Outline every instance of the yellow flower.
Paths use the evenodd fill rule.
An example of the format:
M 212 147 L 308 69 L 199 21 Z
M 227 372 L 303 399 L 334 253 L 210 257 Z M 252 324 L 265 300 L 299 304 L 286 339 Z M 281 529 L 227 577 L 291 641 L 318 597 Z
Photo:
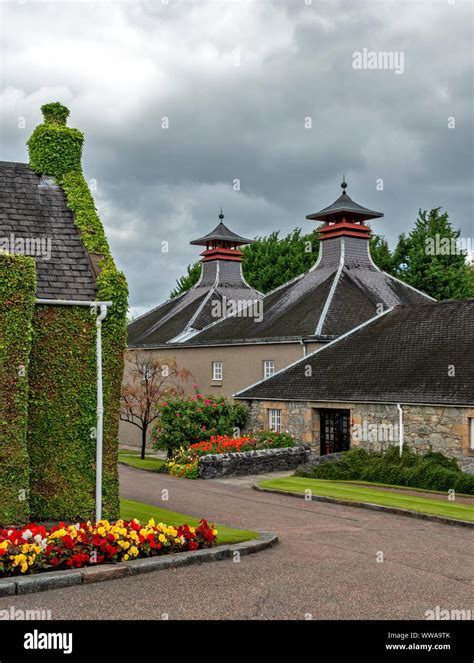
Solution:
M 217 536 L 218 532 L 218 530 L 217 529 L 213 529 L 212 532 L 214 536 Z
M 132 546 L 129 551 L 130 554 L 134 556 L 137 556 L 139 553 L 138 549 L 134 546 Z
M 126 553 L 123 557 L 123 558 L 126 562 L 128 560 L 130 556 L 127 554 Z
M 117 543 L 122 549 L 126 550 L 130 547 L 130 543 L 127 541 L 123 540 L 119 540 Z
M 67 533 L 65 529 L 63 528 L 61 528 L 50 534 L 49 537 L 53 539 L 57 538 L 61 538 L 65 536 Z
M 28 564 L 26 562 L 21 565 L 21 573 L 25 573 L 28 569 Z
M 155 527 L 155 522 L 153 518 L 151 518 L 148 523 L 148 527 Z
M 164 534 L 160 534 L 158 538 L 160 542 L 165 543 L 167 540 L 165 535 Z

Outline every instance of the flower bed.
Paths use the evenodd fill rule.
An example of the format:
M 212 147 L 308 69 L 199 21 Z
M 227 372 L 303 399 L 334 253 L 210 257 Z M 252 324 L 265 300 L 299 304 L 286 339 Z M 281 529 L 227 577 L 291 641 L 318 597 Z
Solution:
M 152 518 L 146 526 L 142 526 L 137 519 L 129 521 L 119 520 L 113 523 L 103 520 L 96 524 L 87 523 L 68 525 L 62 523 L 49 529 L 37 524 L 31 524 L 21 529 L 0 529 L 0 576 L 7 576 L 59 569 L 68 569 L 107 563 L 115 563 L 134 559 L 194 550 L 211 547 L 216 542 L 217 530 L 202 519 L 198 527 L 190 527 L 186 524 L 174 527 L 160 523 L 156 524 Z
M 269 449 L 294 447 L 295 439 L 289 434 L 284 432 L 264 431 L 258 431 L 236 438 L 224 435 L 211 436 L 210 440 L 192 444 L 186 448 L 181 447 L 171 460 L 166 463 L 166 470 L 173 476 L 195 479 L 199 478 L 199 458 L 205 455 L 231 453 Z

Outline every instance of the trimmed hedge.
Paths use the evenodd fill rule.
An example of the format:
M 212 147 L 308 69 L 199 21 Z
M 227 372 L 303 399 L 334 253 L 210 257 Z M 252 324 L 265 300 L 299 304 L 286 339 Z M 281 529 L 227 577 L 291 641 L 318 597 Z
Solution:
M 430 452 L 425 455 L 418 455 L 405 444 L 401 458 L 398 447 L 393 447 L 384 453 L 370 452 L 357 448 L 345 452 L 340 460 L 335 462 L 327 462 L 308 468 L 302 468 L 295 472 L 295 476 L 335 480 L 356 480 L 441 491 L 446 491 L 454 489 L 456 493 L 474 494 L 474 475 L 462 473 L 454 459 L 450 459 L 438 452 Z
M 32 475 L 32 514 L 35 519 L 67 520 L 92 520 L 95 512 L 95 439 L 90 434 L 96 423 L 96 399 L 95 318 L 86 307 L 38 307 L 34 319 L 35 332 L 30 375 L 31 392 L 28 437 Z M 53 176 L 66 195 L 68 206 L 72 211 L 84 245 L 88 253 L 97 255 L 100 272 L 97 279 L 97 300 L 111 300 L 113 304 L 102 324 L 104 417 L 103 456 L 103 517 L 113 521 L 119 517 L 118 469 L 118 434 L 121 385 L 126 345 L 126 322 L 128 290 L 125 276 L 117 270 L 110 252 L 105 233 L 88 186 L 82 174 L 81 159 L 84 138 L 82 133 L 65 125 L 69 110 L 55 101 L 42 107 L 44 122 L 35 129 L 28 142 L 31 167 L 38 173 Z
M 34 308 L 36 285 L 36 272 L 34 259 L 25 257 L 0 254 L 0 469 L 0 525 L 9 526 L 29 520 L 29 461 L 26 442 L 28 407 L 28 368 L 32 329 L 31 322 Z

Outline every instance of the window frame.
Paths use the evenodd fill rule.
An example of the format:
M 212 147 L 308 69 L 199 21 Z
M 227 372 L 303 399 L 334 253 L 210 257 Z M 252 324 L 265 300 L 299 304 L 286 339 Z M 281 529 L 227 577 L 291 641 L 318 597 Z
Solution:
M 263 360 L 263 379 L 267 379 L 271 377 L 275 374 L 275 360 L 271 359 L 266 359 L 268 360 Z M 271 364 L 272 366 L 272 373 L 267 375 L 267 364 Z
M 269 430 L 276 432 L 281 432 L 282 426 L 282 410 L 277 408 L 268 408 L 268 422 Z M 277 420 L 272 423 L 272 420 L 275 418 Z
M 223 380 L 223 362 L 220 360 L 213 360 L 212 363 L 212 381 L 215 382 L 222 382 Z M 220 377 L 216 377 L 216 373 L 220 373 Z M 215 370 L 218 369 L 219 367 L 219 370 Z

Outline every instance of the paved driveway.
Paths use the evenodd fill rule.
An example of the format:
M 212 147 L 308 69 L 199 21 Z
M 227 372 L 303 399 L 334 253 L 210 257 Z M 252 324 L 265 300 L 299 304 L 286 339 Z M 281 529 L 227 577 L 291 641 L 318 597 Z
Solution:
M 74 587 L 21 597 L 0 599 L 0 609 L 13 605 L 19 608 L 50 608 L 53 618 L 149 618 L 154 619 L 225 618 L 258 619 L 289 618 L 338 619 L 342 618 L 423 619 L 425 611 L 432 608 L 473 609 L 474 530 L 343 506 L 318 503 L 253 491 L 245 482 L 189 481 L 121 466 L 121 492 L 123 496 L 239 527 L 271 531 L 280 537 L 280 544 L 270 550 L 242 558 L 240 562 L 226 561 L 158 572 L 85 587 Z M 163 488 L 169 491 L 168 503 L 160 500 Z

